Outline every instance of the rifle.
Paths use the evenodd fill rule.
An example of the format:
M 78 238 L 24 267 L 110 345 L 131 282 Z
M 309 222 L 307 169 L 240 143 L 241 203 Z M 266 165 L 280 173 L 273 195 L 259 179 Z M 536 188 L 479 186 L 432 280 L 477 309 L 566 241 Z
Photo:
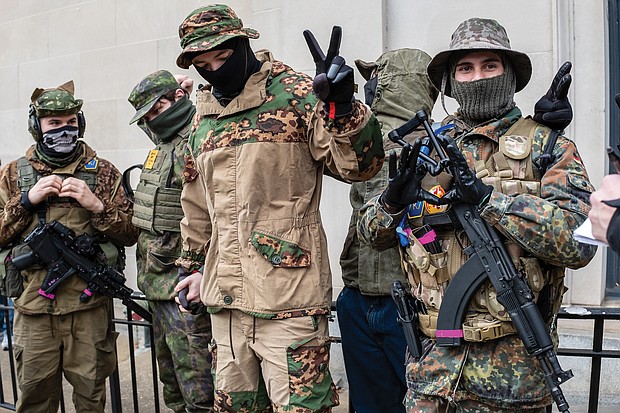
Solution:
M 446 289 L 439 312 L 436 332 L 437 346 L 459 346 L 463 344 L 463 332 L 462 327 L 471 298 L 483 283 L 489 279 L 497 294 L 497 301 L 504 306 L 528 354 L 537 358 L 544 374 L 546 384 L 560 412 L 569 412 L 569 406 L 559 385 L 573 377 L 572 370 L 563 371 L 556 355 L 550 335 L 538 308 L 534 302 L 532 293 L 522 273 L 518 272 L 497 231 L 481 218 L 476 206 L 463 203 L 452 203 L 450 215 L 454 225 L 463 228 L 471 243 L 464 251 L 470 257 L 457 272 Z M 421 110 L 404 126 L 413 129 L 423 125 L 439 158 L 439 162 L 424 160 L 430 163 L 433 173 L 446 168 L 455 179 L 458 175 L 456 167 L 439 143 L 437 137 L 428 122 L 428 117 L 425 111 Z M 408 131 L 399 129 L 387 135 L 392 140 L 398 143 L 398 134 Z
M 128 308 L 148 321 L 152 321 L 152 314 L 142 307 L 131 298 L 133 290 L 124 285 L 126 280 L 123 274 L 112 267 L 104 263 L 105 256 L 96 238 L 86 233 L 76 237 L 76 233 L 56 220 L 49 223 L 41 224 L 37 227 L 26 237 L 25 243 L 32 251 L 13 259 L 13 264 L 20 270 L 26 269 L 38 261 L 47 269 L 47 273 L 39 290 L 39 294 L 50 299 L 54 299 L 54 292 L 64 280 L 75 274 L 86 281 L 87 286 L 79 298 L 80 302 L 87 302 L 94 293 L 100 293 L 108 297 L 120 299 Z
M 418 312 L 426 313 L 424 305 L 421 301 L 407 293 L 403 287 L 401 282 L 397 280 L 393 282 L 391 294 L 393 299 L 396 304 L 398 313 L 398 322 L 403 329 L 409 353 L 416 359 L 422 357 L 422 346 L 417 332 L 418 326 Z

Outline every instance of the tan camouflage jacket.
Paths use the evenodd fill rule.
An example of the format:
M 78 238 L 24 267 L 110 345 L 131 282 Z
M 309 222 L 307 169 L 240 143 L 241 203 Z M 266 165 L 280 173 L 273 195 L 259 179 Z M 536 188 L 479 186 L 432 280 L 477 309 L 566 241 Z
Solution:
M 77 201 L 50 203 L 46 213 L 46 223 L 56 220 L 73 230 L 78 235 L 85 233 L 101 233 L 120 245 L 129 246 L 136 242 L 138 234 L 137 229 L 131 224 L 132 208 L 121 186 L 121 173 L 108 161 L 97 157 L 95 151 L 83 142 L 84 156 L 68 166 L 54 170 L 36 157 L 33 144 L 26 152 L 26 157 L 34 168 L 44 176 L 54 174 L 73 175 L 79 168 L 97 170 L 97 180 L 94 193 L 104 204 L 104 212 L 93 214 L 80 206 Z M 25 314 L 50 314 L 59 315 L 87 309 L 101 304 L 108 298 L 96 294 L 86 303 L 80 303 L 79 298 L 86 286 L 85 282 L 75 274 L 57 288 L 55 299 L 51 300 L 42 296 L 38 292 L 46 273 L 45 269 L 36 265 L 32 269 L 21 271 L 24 278 L 24 291 L 20 297 L 14 301 L 15 307 Z M 20 243 L 38 224 L 37 214 L 28 211 L 21 206 L 21 193 L 18 186 L 17 161 L 13 161 L 3 167 L 0 176 L 0 247 L 4 248 L 13 243 Z
M 209 91 L 203 90 L 197 94 L 197 111 L 189 144 L 191 151 L 186 173 L 188 180 L 183 189 L 182 204 L 186 216 L 181 223 L 184 250 L 179 263 L 187 268 L 206 265 L 201 288 L 201 300 L 213 311 L 223 307 L 237 309 L 267 318 L 286 317 L 329 311 L 331 300 L 331 280 L 326 241 L 319 210 L 324 168 L 347 181 L 358 181 L 370 178 L 380 170 L 384 156 L 379 125 L 367 106 L 356 102 L 353 114 L 330 123 L 312 90 L 312 79 L 273 59 L 268 51 L 258 51 L 257 56 L 263 63 L 260 71 L 251 76 L 241 94 L 225 107 L 221 106 Z

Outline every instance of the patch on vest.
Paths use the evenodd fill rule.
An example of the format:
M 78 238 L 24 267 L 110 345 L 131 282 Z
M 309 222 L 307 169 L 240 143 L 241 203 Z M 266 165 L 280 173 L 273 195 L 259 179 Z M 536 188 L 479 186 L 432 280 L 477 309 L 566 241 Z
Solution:
M 149 169 L 153 169 L 154 164 L 157 158 L 159 151 L 158 149 L 151 149 L 149 153 L 146 161 L 144 165 L 144 168 Z
M 446 211 L 449 205 L 435 205 L 425 202 L 425 207 L 428 214 L 436 214 L 441 213 Z M 436 185 L 429 190 L 430 193 L 435 195 L 440 198 L 445 195 L 445 191 L 441 185 Z
M 84 165 L 84 170 L 92 171 L 96 171 L 98 167 L 98 159 L 95 157 L 93 157 L 89 162 Z
M 532 146 L 532 138 L 529 136 L 507 135 L 509 136 L 501 136 L 499 140 L 500 147 L 500 151 L 507 157 L 512 159 L 519 160 L 523 159 L 530 155 L 531 150 Z

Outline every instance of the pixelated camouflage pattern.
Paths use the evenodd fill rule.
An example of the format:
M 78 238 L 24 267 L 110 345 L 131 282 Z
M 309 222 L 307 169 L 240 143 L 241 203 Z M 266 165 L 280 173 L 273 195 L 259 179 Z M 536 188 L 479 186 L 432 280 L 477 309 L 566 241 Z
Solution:
M 261 255 L 275 267 L 306 267 L 310 265 L 311 254 L 296 244 L 279 239 L 270 235 L 257 232 L 253 232 L 250 239 L 251 243 Z
M 460 23 L 452 35 L 449 50 L 443 51 L 436 55 L 427 67 L 429 77 L 434 86 L 441 91 L 443 75 L 448 68 L 448 62 L 455 51 L 484 49 L 502 52 L 509 59 L 516 74 L 516 92 L 522 90 L 530 80 L 532 71 L 531 62 L 527 54 L 512 50 L 508 36 L 503 26 L 493 19 L 489 19 L 474 17 Z M 446 82 L 444 93 L 448 96 L 452 96 L 450 88 L 450 82 Z
M 169 71 L 163 70 L 159 70 L 148 75 L 139 82 L 132 90 L 128 100 L 137 111 L 129 122 L 131 124 L 141 119 L 155 104 L 160 98 L 169 92 L 179 89 L 179 85 L 174 76 Z
M 150 303 L 150 308 L 153 314 L 153 326 L 155 350 L 159 369 L 159 378 L 163 385 L 163 395 L 166 406 L 178 413 L 193 412 L 212 412 L 214 393 L 213 378 L 211 374 L 211 354 L 208 347 L 212 339 L 210 318 L 208 314 L 203 314 L 195 316 L 188 313 L 181 313 L 175 301 L 159 301 Z
M 231 38 L 239 36 L 254 39 L 258 38 L 259 34 L 256 30 L 249 28 L 244 28 L 242 21 L 230 7 L 220 4 L 216 4 L 196 9 L 185 19 L 179 27 L 179 31 L 180 45 L 183 50 L 177 59 L 177 65 L 182 68 L 187 69 L 191 65 L 191 61 L 186 54 L 199 51 L 207 51 L 216 46 Z
M 74 98 L 74 85 L 72 80 L 58 87 L 51 89 L 44 89 L 38 88 L 34 90 L 31 99 L 31 104 L 35 107 L 36 114 L 39 118 L 53 115 L 58 116 L 77 114 L 81 109 L 84 100 Z

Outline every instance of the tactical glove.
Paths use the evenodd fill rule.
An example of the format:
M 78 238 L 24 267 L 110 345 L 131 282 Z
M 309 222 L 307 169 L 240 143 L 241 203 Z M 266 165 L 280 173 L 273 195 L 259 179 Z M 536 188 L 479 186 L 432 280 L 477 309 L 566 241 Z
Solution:
M 571 122 L 573 118 L 573 111 L 567 95 L 572 79 L 570 72 L 572 66 L 571 62 L 565 62 L 558 70 L 547 93 L 541 97 L 535 105 L 533 119 L 549 127 L 554 130 L 563 131 Z
M 406 144 L 402 150 L 398 162 L 396 153 L 393 149 L 389 155 L 389 176 L 388 185 L 381 197 L 381 202 L 384 206 L 396 208 L 400 211 L 408 206 L 420 200 L 424 200 L 434 204 L 439 203 L 439 198 L 425 190 L 422 189 L 421 182 L 427 172 L 426 165 L 422 162 L 418 162 L 418 157 L 422 141 L 419 139 L 414 142 L 413 146 Z
M 440 200 L 440 204 L 447 204 L 455 202 L 460 202 L 475 205 L 481 209 L 488 201 L 493 190 L 492 186 L 484 184 L 469 167 L 463 154 L 457 147 L 454 141 L 448 137 L 444 136 L 438 137 L 440 144 L 444 147 L 446 154 L 450 160 L 450 171 L 453 176 L 454 181 L 451 188 Z
M 316 67 L 316 75 L 313 81 L 313 90 L 319 99 L 327 104 L 329 118 L 332 119 L 350 114 L 353 110 L 354 97 L 353 97 L 355 86 L 353 69 L 349 66 L 345 64 L 345 59 L 339 56 L 339 50 L 342 34 L 342 29 L 338 26 L 333 26 L 329 47 L 326 57 L 312 33 L 308 30 L 304 30 L 303 34 L 313 57 Z

